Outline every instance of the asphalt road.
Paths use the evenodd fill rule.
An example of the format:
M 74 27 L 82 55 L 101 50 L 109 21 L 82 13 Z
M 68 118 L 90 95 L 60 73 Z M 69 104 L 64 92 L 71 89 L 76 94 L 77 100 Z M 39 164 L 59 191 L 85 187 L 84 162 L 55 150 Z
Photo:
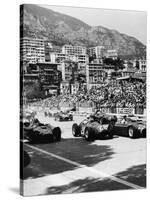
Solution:
M 42 122 L 53 124 L 55 126 L 60 126 L 62 130 L 62 141 L 55 143 L 31 145 L 27 143 L 24 143 L 24 149 L 28 152 L 31 157 L 31 163 L 24 169 L 23 188 L 25 196 L 39 195 L 72 193 L 115 190 L 132 189 L 142 189 L 146 187 L 146 138 L 133 139 L 122 137 L 114 137 L 113 139 L 103 140 L 96 140 L 93 142 L 88 142 L 79 137 L 75 138 L 72 136 L 71 129 L 73 123 L 82 121 L 83 117 L 74 117 L 74 122 L 57 122 L 52 119 L 54 118 L 45 118 L 43 114 L 39 114 L 38 117 Z

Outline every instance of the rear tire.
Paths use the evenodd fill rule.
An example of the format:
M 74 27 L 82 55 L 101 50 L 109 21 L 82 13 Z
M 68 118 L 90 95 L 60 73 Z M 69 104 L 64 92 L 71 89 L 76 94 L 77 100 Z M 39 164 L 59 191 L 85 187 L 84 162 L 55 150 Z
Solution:
M 114 128 L 113 124 L 110 124 L 108 128 L 108 136 L 111 140 L 113 138 L 114 134 Z
M 136 137 L 136 132 L 133 126 L 130 126 L 128 129 L 128 136 L 133 139 L 134 138 Z
M 94 133 L 92 129 L 93 128 L 87 127 L 84 132 L 84 134 L 85 140 L 90 141 L 94 141 Z
M 80 133 L 79 126 L 75 123 L 74 125 L 73 123 L 72 129 L 72 133 L 74 137 L 76 137 L 80 135 Z
M 145 138 L 146 138 L 146 129 L 142 130 L 142 137 Z
M 113 139 L 114 133 L 112 130 L 108 133 L 108 137 L 111 139 Z
M 53 140 L 56 141 L 60 141 L 61 139 L 61 129 L 59 127 L 55 127 L 53 130 Z
M 70 121 L 73 121 L 73 116 L 70 116 Z

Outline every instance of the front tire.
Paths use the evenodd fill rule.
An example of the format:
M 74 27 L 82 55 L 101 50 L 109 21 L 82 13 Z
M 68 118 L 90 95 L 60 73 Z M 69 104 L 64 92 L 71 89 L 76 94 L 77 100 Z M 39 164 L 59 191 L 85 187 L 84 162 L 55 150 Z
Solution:
M 114 127 L 111 123 L 108 128 L 108 136 L 111 140 L 113 138 L 114 134 Z
M 133 126 L 130 126 L 128 129 L 128 136 L 133 139 L 134 138 L 136 137 L 136 132 Z
M 61 129 L 58 127 L 57 127 L 53 129 L 53 140 L 56 141 L 60 141 L 61 139 Z
M 79 126 L 77 124 L 73 124 L 72 129 L 72 133 L 74 137 L 76 137 L 80 135 L 80 133 Z
M 70 121 L 73 121 L 73 116 L 70 116 Z
M 84 135 L 85 139 L 85 140 L 90 141 L 94 141 L 94 134 L 92 128 L 88 127 L 85 129 Z
M 146 128 L 142 130 L 142 137 L 145 138 L 146 138 Z
M 113 139 L 114 133 L 112 130 L 108 133 L 108 137 L 111 139 Z

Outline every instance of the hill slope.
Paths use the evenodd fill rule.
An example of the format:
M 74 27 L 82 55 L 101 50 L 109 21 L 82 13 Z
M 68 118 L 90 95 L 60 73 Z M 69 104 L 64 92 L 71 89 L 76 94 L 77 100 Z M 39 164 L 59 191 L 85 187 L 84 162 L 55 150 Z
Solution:
M 146 47 L 139 41 L 135 38 L 129 36 L 125 34 L 122 34 L 115 30 L 111 30 L 107 28 L 100 26 L 93 27 L 77 19 L 67 15 L 52 11 L 52 10 L 40 7 L 35 5 L 30 4 L 26 4 L 21 7 L 21 31 L 23 32 L 24 36 L 44 38 L 50 40 L 53 44 L 61 46 L 65 44 L 82 45 L 88 47 L 100 45 L 113 46 L 111 47 L 118 50 L 119 54 L 125 56 L 129 55 L 144 56 Z

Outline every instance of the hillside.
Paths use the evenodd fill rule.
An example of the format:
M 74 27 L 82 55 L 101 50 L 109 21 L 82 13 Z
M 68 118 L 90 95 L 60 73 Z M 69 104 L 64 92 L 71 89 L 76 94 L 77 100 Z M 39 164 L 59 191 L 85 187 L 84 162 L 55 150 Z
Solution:
M 119 55 L 126 56 L 131 56 L 133 55 L 138 56 L 142 56 L 145 54 L 146 48 L 142 43 L 135 38 L 118 32 L 118 31 L 109 29 L 101 26 L 92 27 L 82 21 L 67 15 L 52 11 L 52 10 L 40 7 L 35 5 L 30 4 L 26 4 L 21 7 L 21 36 L 25 36 L 43 38 L 50 40 L 54 44 L 60 46 L 65 45 L 63 44 L 83 45 L 87 47 L 95 46 L 100 45 L 112 46 L 112 48 L 118 49 Z

